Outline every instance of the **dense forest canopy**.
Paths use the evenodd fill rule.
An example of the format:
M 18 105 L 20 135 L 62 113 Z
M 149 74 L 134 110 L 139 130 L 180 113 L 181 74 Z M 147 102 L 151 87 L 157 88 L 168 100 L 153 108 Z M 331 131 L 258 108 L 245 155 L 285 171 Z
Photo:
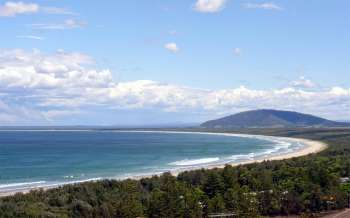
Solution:
M 199 170 L 184 172 L 175 177 L 167 173 L 160 176 L 138 180 L 127 180 L 123 181 L 107 180 L 65 186 L 45 191 L 41 190 L 32 191 L 27 194 L 18 194 L 0 199 L 0 217 L 161 217 L 209 217 L 214 214 L 226 213 L 234 217 L 255 217 L 297 214 L 310 214 L 347 207 L 350 184 L 341 179 L 350 176 L 350 129 L 246 129 L 238 131 L 242 133 L 297 137 L 319 140 L 327 143 L 330 147 L 320 153 L 281 161 L 271 161 L 234 167 L 228 166 L 222 169 Z

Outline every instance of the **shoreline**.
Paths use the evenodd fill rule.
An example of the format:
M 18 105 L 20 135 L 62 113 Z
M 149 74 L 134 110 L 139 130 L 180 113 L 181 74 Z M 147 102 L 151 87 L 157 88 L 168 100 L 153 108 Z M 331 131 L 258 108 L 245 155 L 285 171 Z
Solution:
M 297 143 L 305 145 L 300 148 L 291 152 L 272 155 L 268 155 L 267 157 L 261 157 L 251 160 L 247 161 L 243 161 L 238 163 L 215 164 L 208 166 L 197 166 L 189 167 L 186 169 L 181 169 L 168 171 L 174 176 L 176 176 L 181 173 L 187 171 L 197 170 L 202 169 L 208 169 L 223 168 L 227 165 L 234 166 L 244 165 L 256 163 L 260 163 L 266 161 L 282 160 L 305 156 L 312 154 L 318 153 L 326 149 L 329 146 L 325 143 L 320 141 L 300 138 L 286 137 L 273 136 L 257 135 L 244 134 L 226 133 L 213 133 L 207 132 L 209 133 L 201 132 L 185 132 L 188 133 L 211 134 L 214 135 L 226 135 L 246 137 L 256 137 L 273 138 L 280 139 Z M 153 174 L 149 175 L 134 176 L 130 179 L 136 179 L 151 178 L 152 176 L 161 175 L 159 174 Z
M 202 169 L 206 169 L 223 168 L 227 165 L 235 166 L 248 164 L 259 163 L 265 161 L 281 160 L 304 156 L 320 152 L 326 149 L 328 146 L 326 143 L 318 141 L 306 139 L 299 138 L 257 135 L 246 134 L 226 133 L 200 132 L 191 132 L 169 131 L 140 131 L 118 130 L 120 132 L 146 132 L 169 133 L 196 134 L 218 135 L 229 136 L 243 137 L 250 138 L 258 138 L 273 141 L 279 140 L 280 141 L 284 141 L 298 143 L 303 145 L 302 147 L 297 149 L 290 152 L 277 154 L 268 155 L 261 157 L 255 158 L 251 160 L 234 163 L 233 162 L 224 164 L 214 164 L 206 166 L 190 166 L 186 168 L 167 171 L 168 172 L 175 176 L 182 172 L 195 170 Z M 71 184 L 78 184 L 83 182 L 92 181 L 97 181 L 101 179 L 92 179 L 84 181 L 68 182 L 64 184 L 52 185 L 48 185 L 40 187 L 27 188 L 19 189 L 11 191 L 0 192 L 0 197 L 4 197 L 14 195 L 18 193 L 26 194 L 32 190 L 44 189 L 45 190 L 51 189 Z M 145 175 L 139 175 L 131 176 L 124 178 L 105 178 L 108 179 L 122 180 L 129 179 L 133 179 L 137 180 L 145 178 L 149 178 L 153 176 L 158 176 L 166 172 L 161 172 L 159 173 L 152 173 Z
M 300 138 L 282 137 L 278 137 L 284 139 L 288 139 L 289 141 L 293 141 L 299 143 L 301 143 L 307 146 L 303 146 L 303 147 L 292 152 L 287 153 L 278 155 L 273 155 L 267 158 L 259 158 L 256 160 L 245 162 L 238 164 L 233 164 L 233 166 L 241 165 L 244 164 L 259 163 L 265 161 L 282 160 L 289 159 L 297 157 L 308 156 L 306 155 L 318 153 L 326 149 L 329 146 L 325 143 L 320 141 L 305 139 Z

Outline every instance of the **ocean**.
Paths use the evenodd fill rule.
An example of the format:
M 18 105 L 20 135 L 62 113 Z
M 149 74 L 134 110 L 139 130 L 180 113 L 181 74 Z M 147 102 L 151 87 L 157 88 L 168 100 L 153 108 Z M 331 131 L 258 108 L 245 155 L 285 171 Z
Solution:
M 100 130 L 92 131 L 83 130 L 67 131 L 63 130 L 57 131 L 26 130 L 22 131 L 0 131 L 0 193 L 26 190 L 39 187 L 51 187 L 64 184 L 108 178 L 122 179 L 138 176 L 143 176 L 165 172 L 215 166 L 230 163 L 237 163 L 252 160 L 263 157 L 291 152 L 302 147 L 300 143 L 274 137 L 258 136 L 248 136 L 221 134 L 186 133 L 176 132 L 121 131 L 104 131 Z

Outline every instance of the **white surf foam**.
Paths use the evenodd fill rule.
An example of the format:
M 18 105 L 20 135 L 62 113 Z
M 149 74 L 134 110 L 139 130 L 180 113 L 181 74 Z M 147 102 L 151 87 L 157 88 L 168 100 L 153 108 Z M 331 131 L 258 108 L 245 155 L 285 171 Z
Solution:
M 241 154 L 233 155 L 229 158 L 230 162 L 234 161 L 245 160 L 253 160 L 256 155 L 255 153 L 251 153 L 247 154 Z
M 211 163 L 216 162 L 220 160 L 220 158 L 216 157 L 214 158 L 209 158 L 193 159 L 186 159 L 169 163 L 169 165 L 182 166 L 188 166 L 199 165 Z
M 3 189 L 15 187 L 21 187 L 36 186 L 41 185 L 46 183 L 46 181 L 38 181 L 36 182 L 29 182 L 17 183 L 1 184 L 0 185 L 0 189 Z
M 98 178 L 91 178 L 82 180 L 78 180 L 63 182 L 56 182 L 38 181 L 32 182 L 14 183 L 4 184 L 0 184 L 0 193 L 3 192 L 13 192 L 27 190 L 41 188 L 49 188 L 58 187 L 64 185 L 80 183 L 85 182 L 96 181 L 104 179 L 100 177 L 96 177 Z

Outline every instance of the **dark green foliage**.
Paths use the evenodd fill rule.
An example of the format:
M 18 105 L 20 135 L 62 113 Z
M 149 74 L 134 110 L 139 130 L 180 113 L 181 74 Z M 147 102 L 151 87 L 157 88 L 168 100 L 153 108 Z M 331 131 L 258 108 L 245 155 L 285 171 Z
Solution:
M 307 217 L 313 217 L 309 214 L 343 208 L 347 205 L 347 195 L 350 190 L 350 184 L 340 184 L 340 178 L 350 176 L 350 129 L 333 129 L 329 130 L 317 129 L 287 130 L 283 129 L 277 130 L 239 130 L 246 133 L 301 137 L 324 141 L 330 145 L 328 149 L 318 154 L 281 161 L 271 161 L 234 167 L 228 166 L 222 169 L 199 170 L 184 172 L 175 177 L 167 173 L 160 176 L 138 180 L 127 180 L 123 181 L 107 180 L 96 182 L 89 182 L 73 185 L 69 185 L 45 191 L 41 190 L 33 191 L 27 194 L 17 194 L 13 196 L 0 198 L 0 217 L 122 217 L 206 217 L 211 214 L 224 213 L 233 214 L 237 217 L 252 217 L 297 214 Z

